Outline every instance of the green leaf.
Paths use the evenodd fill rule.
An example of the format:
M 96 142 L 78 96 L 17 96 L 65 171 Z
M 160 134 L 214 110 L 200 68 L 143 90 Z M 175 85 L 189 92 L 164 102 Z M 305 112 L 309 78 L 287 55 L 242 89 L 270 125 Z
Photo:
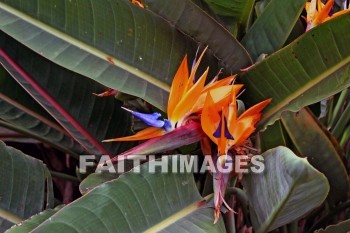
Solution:
M 262 13 L 254 23 L 247 33 L 243 38 L 241 42 L 247 50 L 254 61 L 263 53 L 270 54 L 281 48 L 282 48 L 299 17 L 302 11 L 305 4 L 306 0 L 296 0 L 292 1 L 288 0 L 271 0 Z
M 156 168 L 155 173 L 149 173 L 150 167 L 155 166 L 156 161 L 152 161 L 139 167 L 140 173 L 135 172 L 129 172 L 122 175 L 116 180 L 110 181 L 98 186 L 83 197 L 68 205 L 38 227 L 33 232 L 37 233 L 42 232 L 118 232 L 126 233 L 129 232 L 190 232 L 194 233 L 199 232 L 226 232 L 222 218 L 217 224 L 213 224 L 214 218 L 214 210 L 206 205 L 206 200 L 201 197 L 196 187 L 192 173 L 172 173 L 172 163 L 164 164 L 169 168 L 169 173 L 161 173 L 159 164 Z M 175 159 L 174 162 L 179 163 Z
M 276 147 L 263 153 L 265 168 L 264 172 L 260 174 L 249 173 L 243 177 L 243 185 L 249 198 L 250 204 L 251 216 L 254 229 L 258 233 L 270 231 L 298 219 L 308 212 L 322 204 L 328 193 L 329 189 L 329 185 L 325 176 L 310 165 L 307 160 L 297 157 L 292 151 L 285 147 Z
M 116 174 L 108 172 L 102 172 L 100 173 L 92 173 L 79 184 L 79 189 L 81 194 L 84 195 L 91 191 L 94 188 L 108 181 L 114 180 L 114 179 L 118 178 L 119 174 Z
M 5 127 L 2 125 L 12 125 L 0 119 L 0 140 L 6 142 L 11 142 L 26 143 L 30 143 L 34 144 L 39 143 L 39 141 L 32 137 L 21 133 L 18 131 L 11 130 L 11 127 Z
M 346 148 L 346 145 L 347 143 L 350 139 L 350 125 L 348 125 L 344 130 L 343 134 L 340 141 L 339 140 L 340 147 L 344 148 L 346 150 L 350 148 Z
M 24 91 L 22 87 L 7 73 L 1 65 L 0 67 L 0 118 L 7 122 L 1 122 L 4 127 L 11 127 L 11 129 L 31 136 L 39 140 L 55 147 L 69 154 L 81 153 L 85 150 L 75 141 L 68 134 L 49 114 Z
M 43 117 L 48 119 L 49 120 L 54 121 L 54 118 L 53 118 L 34 100 L 31 97 L 11 76 L 6 70 L 3 66 L 0 66 L 0 89 L 1 99 L 5 100 L 9 99 L 8 102 L 14 101 L 23 106 L 38 114 Z M 2 50 L 3 48 L 3 41 L 0 41 L 1 47 Z
M 186 53 L 194 53 L 197 46 L 195 42 L 172 27 L 162 18 L 125 0 L 113 1 L 106 0 L 92 1 L 55 1 L 21 0 L 16 1 L 8 0 L 0 0 L 0 29 L 23 44 L 50 60 L 68 69 L 97 81 L 109 87 L 144 99 L 160 109 L 165 110 L 168 98 L 169 85 L 178 66 Z
M 334 105 L 334 109 L 332 108 L 330 108 L 329 113 L 328 111 L 329 116 L 328 117 L 329 121 L 328 123 L 328 127 L 332 128 L 336 125 L 340 118 L 344 110 L 344 106 L 345 108 L 347 98 L 350 96 L 350 88 L 346 89 L 344 89 L 339 95 L 338 100 L 337 98 L 336 104 L 334 103 L 332 103 L 331 107 Z M 332 101 L 334 102 L 335 100 L 333 99 Z
M 255 1 L 253 0 L 233 0 L 235 1 L 229 0 L 204 0 L 215 13 L 222 16 L 229 16 L 234 18 L 236 22 L 238 22 L 242 24 L 242 25 L 246 25 L 247 22 L 252 12 Z
M 297 113 L 293 113 L 287 112 L 282 114 L 282 121 L 292 141 L 302 157 L 306 157 L 312 166 L 313 166 L 325 175 L 329 181 L 330 187 L 329 199 L 334 205 L 341 201 L 346 201 L 349 197 L 350 186 L 347 171 L 342 161 L 341 154 L 341 148 L 334 138 L 333 141 L 329 136 L 329 134 L 325 128 L 321 126 L 317 119 L 314 117 L 310 111 L 306 109 L 302 109 Z
M 260 0 L 256 2 L 254 9 L 255 9 L 255 13 L 257 17 L 260 17 L 268 4 L 269 4 L 271 0 Z
M 350 106 L 348 103 L 341 115 L 339 119 L 332 130 L 332 132 L 337 139 L 340 140 L 342 135 L 344 134 L 345 127 L 350 123 Z
M 257 128 L 264 128 L 279 119 L 282 112 L 287 110 L 296 112 L 303 107 L 320 101 L 350 86 L 350 47 L 346 45 L 350 39 L 350 32 L 344 29 L 350 28 L 350 14 L 347 13 L 316 27 L 289 45 L 270 56 L 255 66 L 242 76 L 240 80 L 246 85 L 246 91 L 244 95 L 250 97 L 244 101 L 249 105 L 259 102 L 268 98 L 272 98 L 272 101 L 266 109 Z
M 350 219 L 343 221 L 335 225 L 331 225 L 327 227 L 325 228 L 327 229 L 323 229 L 315 231 L 315 233 L 348 233 L 350 228 Z
M 1 55 L 0 61 L 11 74 L 37 102 L 38 102 L 85 148 L 88 153 L 97 155 L 106 154 L 115 154 L 130 148 L 130 144 L 123 144 L 118 143 L 102 145 L 101 140 L 108 138 L 122 136 L 130 132 L 131 122 L 130 114 L 121 109 L 121 103 L 112 97 L 99 98 L 92 94 L 104 92 L 106 88 L 93 80 L 87 79 L 80 75 L 65 69 L 47 60 L 9 37 L 0 34 Z
M 11 147 L 6 146 L 3 142 L 0 141 L 0 175 L 1 179 L 0 188 L 0 232 L 3 232 L 14 224 L 9 221 L 18 223 L 19 219 L 25 219 L 42 211 L 46 204 L 47 207 L 51 207 L 53 203 L 53 197 L 51 177 L 48 170 L 44 164 L 40 161 L 24 154 L 21 152 Z
M 33 216 L 19 224 L 14 226 L 6 231 L 6 233 L 27 233 L 34 229 L 38 226 L 43 222 L 49 218 L 62 208 L 64 206 L 58 206 L 54 209 L 48 209 Z
M 213 51 L 215 57 L 216 57 L 221 61 L 221 65 L 230 72 L 235 73 L 241 68 L 247 67 L 251 64 L 251 60 L 247 52 L 241 44 L 224 28 L 190 0 L 181 0 L 173 1 L 169 5 L 169 1 L 159 0 L 143 0 L 143 1 L 148 9 L 164 18 L 185 34 L 200 42 L 201 44 L 208 45 L 209 49 Z
M 261 132 L 259 132 L 259 145 L 260 151 L 264 152 L 265 151 L 269 149 L 271 149 L 278 146 L 287 146 L 287 139 L 285 131 L 283 128 L 281 121 L 276 121 L 273 125 L 268 127 L 265 131 Z

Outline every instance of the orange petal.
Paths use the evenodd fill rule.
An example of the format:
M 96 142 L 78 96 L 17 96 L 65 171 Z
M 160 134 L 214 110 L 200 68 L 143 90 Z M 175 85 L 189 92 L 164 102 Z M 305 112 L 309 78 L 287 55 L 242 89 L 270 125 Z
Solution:
M 232 143 L 231 146 L 234 145 L 239 145 L 246 141 L 251 135 L 254 131 L 255 129 L 255 125 L 259 120 L 261 116 L 261 114 L 257 114 L 255 115 L 249 116 L 244 118 L 237 121 L 233 130 L 232 134 L 235 139 Z
M 140 2 L 136 0 L 131 0 L 132 3 L 142 8 L 145 8 L 143 4 Z
M 311 2 L 307 2 L 305 6 L 305 9 L 307 13 L 307 21 L 310 22 L 315 18 L 316 8 L 316 0 L 311 0 Z
M 173 123 L 177 122 L 178 121 L 182 118 L 190 114 L 192 109 L 194 105 L 197 101 L 204 86 L 206 78 L 208 73 L 208 69 L 207 69 L 196 83 L 192 87 L 183 97 L 179 103 L 176 106 L 171 116 L 172 117 L 168 119 Z
M 236 96 L 243 86 L 244 85 L 238 84 L 240 85 L 233 85 L 218 87 L 214 89 L 210 90 L 211 95 L 213 99 L 213 101 L 217 107 L 217 109 L 221 109 L 221 107 L 224 107 L 228 106 L 231 100 L 232 88 L 234 88 L 234 91 Z M 206 92 L 201 94 L 194 106 L 192 110 L 192 112 L 197 112 L 201 110 L 202 110 L 207 95 Z
M 166 134 L 166 132 L 164 129 L 155 127 L 150 127 L 140 131 L 134 135 L 130 136 L 112 139 L 105 140 L 102 142 L 124 141 L 133 141 L 144 140 L 157 137 Z
M 325 22 L 329 20 L 344 14 L 350 12 L 350 7 L 349 9 L 343 10 L 335 13 L 330 17 L 326 18 L 323 22 Z
M 240 119 L 257 114 L 261 112 L 271 101 L 273 99 L 268 99 L 266 100 L 261 102 L 253 106 L 240 115 L 238 119 Z
M 254 131 L 255 129 L 255 124 L 259 121 L 262 114 L 261 111 L 271 102 L 271 98 L 261 102 L 253 106 L 246 111 L 240 116 L 238 118 L 235 123 L 231 122 L 229 124 L 229 131 L 234 138 L 235 140 L 229 142 L 230 146 L 235 145 L 239 145 L 246 141 Z
M 195 64 L 192 70 L 191 71 L 190 77 L 188 78 L 187 83 L 185 88 L 185 92 L 186 92 L 191 89 L 194 84 L 194 82 L 195 74 L 202 59 L 208 47 L 206 47 L 203 51 L 202 53 Z
M 203 93 L 214 89 L 222 86 L 226 86 L 228 85 L 235 79 L 236 75 L 232 75 L 232 76 L 227 77 L 221 80 L 217 81 L 213 83 L 211 83 L 205 86 L 202 92 Z
M 218 144 L 218 139 L 213 136 L 213 134 L 216 130 L 220 121 L 221 117 L 218 112 L 211 95 L 210 92 L 207 95 L 203 109 L 201 117 L 201 125 L 203 130 L 206 134 L 214 143 Z
M 168 101 L 168 105 L 167 110 L 168 117 L 170 120 L 174 109 L 177 104 L 181 99 L 184 93 L 186 83 L 188 79 L 189 74 L 188 67 L 187 59 L 187 55 L 186 55 L 183 60 L 175 75 L 172 83 Z
M 323 8 L 325 4 L 323 4 L 321 0 L 318 0 L 317 3 L 317 8 L 319 12 L 322 8 Z
M 334 2 L 334 0 L 329 0 L 324 6 L 321 10 L 319 8 L 318 14 L 313 23 L 315 24 L 313 25 L 318 25 L 325 21 L 329 16 L 329 12 L 330 12 L 333 6 Z
M 228 107 L 228 117 L 227 115 L 228 123 L 228 130 L 232 135 L 233 129 L 235 126 L 237 118 L 237 102 L 236 95 L 239 93 L 233 88 L 232 87 L 231 96 L 231 101 Z

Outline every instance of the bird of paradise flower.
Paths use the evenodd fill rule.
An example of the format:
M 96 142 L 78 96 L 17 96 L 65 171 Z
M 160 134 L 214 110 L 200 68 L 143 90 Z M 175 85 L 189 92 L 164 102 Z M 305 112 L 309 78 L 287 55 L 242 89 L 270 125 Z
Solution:
M 205 86 L 205 83 L 209 69 L 208 67 L 196 82 L 195 79 L 195 75 L 206 49 L 204 49 L 197 62 L 195 62 L 190 73 L 189 72 L 187 60 L 187 56 L 185 56 L 180 66 L 175 75 L 172 83 L 168 101 L 167 111 L 168 119 L 161 119 L 161 113 L 155 112 L 150 114 L 137 112 L 124 108 L 124 109 L 150 126 L 150 127 L 140 131 L 134 135 L 130 136 L 112 139 L 104 140 L 104 142 L 121 141 L 135 141 L 144 140 L 164 135 L 185 124 L 190 120 L 191 120 L 202 111 L 207 92 L 212 90 L 215 104 L 219 106 L 227 104 L 230 100 L 231 88 L 237 94 L 244 85 L 232 85 L 232 88 L 230 84 L 235 79 L 235 75 L 223 79 L 218 81 L 216 78 Z
M 118 141 L 132 141 L 149 139 L 162 136 L 184 125 L 189 121 L 195 120 L 200 121 L 203 131 L 218 147 L 218 157 L 221 164 L 225 163 L 229 150 L 234 149 L 237 153 L 246 142 L 255 129 L 255 125 L 259 120 L 262 114 L 262 110 L 271 102 L 271 98 L 253 106 L 238 116 L 237 101 L 237 96 L 244 85 L 236 84 L 232 84 L 235 78 L 235 75 L 219 80 L 215 78 L 205 86 L 205 81 L 208 74 L 208 67 L 196 82 L 195 75 L 206 49 L 205 49 L 200 56 L 197 62 L 195 62 L 190 73 L 189 72 L 186 55 L 175 75 L 172 83 L 168 101 L 167 111 L 168 119 L 162 119 L 160 113 L 156 112 L 149 114 L 134 111 L 124 108 L 136 117 L 140 119 L 150 126 L 134 135 L 120 138 L 105 140 L 105 142 Z M 233 211 L 226 203 L 224 199 L 224 195 L 229 174 L 213 174 L 214 182 L 214 203 L 215 207 L 214 216 L 214 223 L 217 222 L 220 216 L 220 207 L 224 203 L 229 210 Z M 203 146 L 208 148 L 208 145 Z
M 220 110 L 215 104 L 212 97 L 212 93 L 208 92 L 201 117 L 201 125 L 203 130 L 206 134 L 218 147 L 218 154 L 219 166 L 223 166 L 227 160 L 229 150 L 233 149 L 232 153 L 234 154 L 241 151 L 241 147 L 244 147 L 248 139 L 255 130 L 255 124 L 259 121 L 262 114 L 262 110 L 271 102 L 271 98 L 257 104 L 247 110 L 239 116 L 237 114 L 238 110 L 235 92 L 231 92 L 232 99 L 228 106 L 222 106 Z M 220 214 L 220 208 L 223 202 L 230 211 L 231 209 L 224 200 L 224 196 L 227 183 L 230 174 L 226 174 L 220 173 L 220 169 L 218 169 L 217 173 L 213 174 L 214 178 L 214 201 L 215 211 L 214 215 L 215 219 L 214 222 L 218 221 Z

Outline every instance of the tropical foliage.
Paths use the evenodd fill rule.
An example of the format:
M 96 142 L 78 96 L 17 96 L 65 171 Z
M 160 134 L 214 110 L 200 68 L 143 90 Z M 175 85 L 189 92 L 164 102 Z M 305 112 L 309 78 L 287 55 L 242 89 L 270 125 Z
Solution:
M 349 182 L 350 136 L 350 18 L 349 1 L 293 0 L 173 0 L 90 0 L 0 0 L 0 202 L 0 232 L 280 232 L 349 232 Z M 194 169 L 189 172 L 176 172 L 183 164 Z M 84 172 L 81 168 L 86 158 L 92 159 Z M 227 163 L 233 169 L 226 173 Z

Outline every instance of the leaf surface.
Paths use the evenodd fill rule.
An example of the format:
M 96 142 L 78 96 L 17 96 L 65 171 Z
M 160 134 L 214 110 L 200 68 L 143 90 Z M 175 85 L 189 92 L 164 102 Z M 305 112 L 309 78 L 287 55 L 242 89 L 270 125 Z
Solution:
M 271 54 L 279 49 L 283 46 L 297 21 L 304 7 L 306 0 L 296 0 L 292 1 L 286 0 L 271 0 L 266 7 L 262 13 L 257 19 L 249 30 L 246 34 L 242 39 L 242 43 L 249 53 L 254 61 L 263 53 L 267 54 Z
M 246 85 L 246 91 L 244 95 L 250 97 L 245 99 L 245 103 L 251 105 L 272 97 L 272 101 L 266 109 L 258 125 L 258 129 L 262 129 L 276 121 L 280 116 L 283 111 L 291 111 L 295 112 L 299 110 L 303 107 L 320 101 L 350 86 L 350 47 L 346 45 L 350 39 L 350 32 L 344 29 L 350 28 L 350 12 L 316 27 L 289 45 L 277 52 L 273 54 L 242 75 L 240 80 Z
M 200 43 L 204 45 L 208 45 L 209 50 L 213 51 L 214 56 L 218 58 L 221 62 L 222 66 L 232 73 L 237 73 L 240 68 L 248 67 L 251 63 L 251 60 L 247 52 L 244 48 L 229 32 L 194 3 L 190 0 L 185 0 L 173 1 L 169 5 L 169 1 L 157 0 L 145 0 L 143 1 L 148 9 L 166 19 L 171 24 L 187 35 L 193 38 Z
M 84 149 L 46 112 L 41 106 L 26 93 L 23 89 L 6 71 L 1 65 L 0 68 L 0 118 L 5 121 L 3 126 L 9 127 L 13 130 L 28 135 L 57 148 L 70 154 L 83 153 Z
M 269 150 L 262 154 L 264 158 L 265 169 L 261 174 L 250 173 L 244 176 L 243 180 L 243 184 L 249 199 L 253 227 L 258 233 L 270 231 L 298 219 L 311 210 L 322 204 L 328 193 L 329 189 L 329 185 L 325 176 L 314 168 L 304 159 L 297 157 L 292 151 L 285 147 L 279 147 Z
M 206 204 L 206 200 L 201 197 L 196 187 L 192 173 L 172 173 L 172 163 L 164 163 L 169 170 L 169 173 L 160 173 L 160 166 L 155 164 L 160 162 L 152 161 L 134 169 L 140 172 L 129 172 L 122 175 L 117 179 L 100 185 L 76 201 L 66 206 L 34 230 L 35 233 L 44 232 L 120 232 L 124 233 L 131 232 L 190 232 L 194 233 L 199 232 L 226 232 L 222 218 L 217 224 L 213 225 L 214 217 L 214 210 Z M 151 174 L 152 167 L 156 170 Z M 176 164 L 181 160 L 174 160 Z
M 0 5 L 0 26 L 1 30 L 51 61 L 80 74 L 95 80 L 109 87 L 144 99 L 160 109 L 165 110 L 169 91 L 169 85 L 180 62 L 186 53 L 194 54 L 197 44 L 190 38 L 182 34 L 172 27 L 162 18 L 133 4 L 129 0 L 111 1 L 107 0 L 93 1 L 64 1 L 58 2 L 54 1 L 24 0 L 15 1 L 9 0 L 1 0 Z
M 1 179 L 0 188 L 0 213 L 3 209 L 10 214 L 4 216 L 14 215 L 16 220 L 29 218 L 31 216 L 40 212 L 46 207 L 53 207 L 53 190 L 51 177 L 47 168 L 41 161 L 26 155 L 20 151 L 6 145 L 0 141 L 0 175 Z M 14 224 L 8 221 L 12 219 L 2 217 L 0 219 L 0 231 L 3 232 Z
M 100 93 L 106 90 L 106 88 L 94 81 L 72 72 L 61 67 L 34 53 L 29 49 L 15 41 L 7 37 L 3 36 L 0 41 L 2 46 L 0 58 L 1 63 L 18 83 L 44 108 L 62 125 L 69 134 L 85 148 L 88 153 L 97 155 L 108 154 L 115 154 L 130 147 L 130 143 L 122 145 L 118 143 L 102 145 L 101 141 L 106 138 L 125 134 L 130 132 L 131 119 L 127 113 L 121 109 L 121 103 L 112 97 L 100 98 L 93 95 L 93 93 Z
M 38 213 L 40 214 L 35 215 L 24 221 L 24 222 L 12 227 L 12 228 L 7 230 L 6 233 L 27 233 L 34 229 L 47 219 L 57 212 L 58 210 L 62 208 L 62 206 L 59 206 L 54 209 L 47 209 L 42 212 Z
M 282 121 L 292 141 L 302 157 L 306 157 L 310 163 L 312 165 L 326 176 L 330 185 L 330 190 L 329 197 L 332 204 L 336 204 L 341 201 L 345 201 L 348 199 L 350 187 L 348 175 L 341 157 L 342 150 L 336 140 L 332 140 L 327 133 L 325 127 L 324 129 L 310 111 L 304 108 L 297 113 L 285 112 L 282 116 Z

